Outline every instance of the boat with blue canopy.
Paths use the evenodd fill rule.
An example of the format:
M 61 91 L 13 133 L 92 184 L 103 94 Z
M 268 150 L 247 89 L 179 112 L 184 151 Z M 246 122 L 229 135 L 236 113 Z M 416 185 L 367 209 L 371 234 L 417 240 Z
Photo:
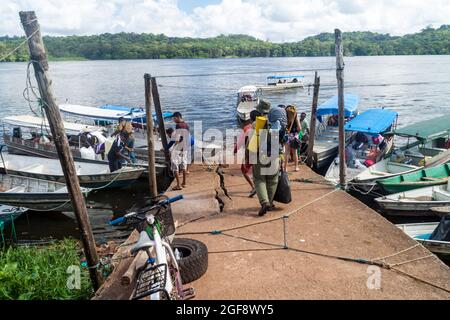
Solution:
M 98 108 L 103 109 L 110 110 L 123 111 L 128 113 L 129 114 L 139 114 L 143 112 L 145 113 L 145 110 L 143 108 L 139 108 L 124 106 L 106 104 L 106 105 L 99 106 Z M 144 116 L 140 118 L 136 118 L 132 120 L 133 124 L 140 125 L 143 127 L 146 125 L 146 116 Z M 164 119 L 172 118 L 174 113 L 170 112 L 163 112 L 163 115 L 162 113 Z M 157 116 L 156 112 L 152 112 L 152 117 L 155 124 L 157 121 Z
M 346 144 L 345 154 L 346 154 L 347 179 L 351 180 L 369 167 L 382 160 L 386 154 L 389 154 L 393 146 L 393 139 L 392 135 L 386 135 L 386 133 L 390 133 L 397 123 L 398 113 L 392 110 L 381 108 L 370 109 L 365 111 L 346 123 L 344 127 L 349 138 Z M 330 166 L 325 176 L 327 180 L 336 183 L 339 181 L 339 160 L 337 157 Z
M 338 115 L 339 111 L 338 104 L 338 96 L 335 96 L 320 105 L 317 110 L 317 119 L 319 120 L 317 125 L 313 153 L 313 164 L 316 169 L 320 169 L 328 166 L 333 160 L 337 156 L 339 143 L 338 138 Z M 353 117 L 355 117 L 358 113 L 359 96 L 350 93 L 344 94 L 344 105 L 346 121 Z
M 281 91 L 289 89 L 296 89 L 304 87 L 303 83 L 304 75 L 272 75 L 267 77 L 267 85 L 256 86 L 264 92 Z

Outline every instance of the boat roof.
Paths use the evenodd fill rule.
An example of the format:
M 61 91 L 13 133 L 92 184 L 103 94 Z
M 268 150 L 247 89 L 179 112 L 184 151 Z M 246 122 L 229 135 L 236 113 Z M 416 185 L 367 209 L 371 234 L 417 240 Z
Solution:
M 251 92 L 256 92 L 258 89 L 258 87 L 250 85 L 249 86 L 245 86 L 239 89 L 238 92 L 238 93 Z
M 268 76 L 267 79 L 283 79 L 300 78 L 304 78 L 304 75 L 288 75 L 282 76 L 284 75 L 279 76 L 271 75 L 273 76 Z
M 375 134 L 382 133 L 386 131 L 390 128 L 397 117 L 398 113 L 392 110 L 381 108 L 377 108 L 375 109 L 369 109 L 358 115 L 347 123 L 345 125 L 345 130 L 348 131 L 362 132 L 364 133 Z
M 413 124 L 405 127 L 399 128 L 393 132 L 397 135 L 407 137 L 414 137 L 420 140 L 426 140 L 431 139 L 450 134 L 450 114 L 446 114 L 432 119 L 419 122 Z
M 145 116 L 145 111 L 141 110 L 117 109 L 105 109 L 94 107 L 78 105 L 66 104 L 60 104 L 59 107 L 60 111 L 69 114 L 76 116 L 88 118 L 97 120 L 112 121 L 118 121 L 119 117 L 123 117 L 128 120 L 131 120 Z M 116 106 L 120 108 L 120 106 Z
M 46 117 L 42 118 L 37 117 L 28 115 L 19 115 L 17 116 L 9 116 L 2 119 L 3 123 L 13 126 L 33 129 L 46 130 L 50 130 L 47 119 Z M 66 122 L 64 120 L 64 127 L 67 134 L 71 135 L 78 134 L 86 128 L 93 132 L 103 130 L 99 127 L 87 125 L 78 123 Z
M 349 117 L 357 115 L 358 106 L 359 102 L 359 96 L 354 94 L 348 93 L 344 95 L 344 101 L 345 117 Z M 332 115 L 338 115 L 338 96 L 336 95 L 319 106 L 317 110 L 317 116 Z

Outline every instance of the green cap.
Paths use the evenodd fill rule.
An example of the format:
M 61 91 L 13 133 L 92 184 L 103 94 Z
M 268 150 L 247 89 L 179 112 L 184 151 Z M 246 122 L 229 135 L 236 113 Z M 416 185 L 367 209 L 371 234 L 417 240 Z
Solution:
M 270 102 L 267 101 L 262 99 L 259 103 L 255 110 L 259 111 L 262 114 L 268 114 L 271 108 L 271 106 Z

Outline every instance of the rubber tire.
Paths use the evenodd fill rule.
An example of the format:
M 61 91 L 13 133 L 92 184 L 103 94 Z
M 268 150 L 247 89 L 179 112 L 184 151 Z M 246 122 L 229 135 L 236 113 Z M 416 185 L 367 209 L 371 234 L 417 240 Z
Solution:
M 197 240 L 192 239 L 180 238 L 175 238 L 171 245 L 173 250 L 178 249 L 182 255 L 181 259 L 177 261 L 179 268 L 181 276 L 182 283 L 185 284 L 192 282 L 198 279 L 206 273 L 208 266 L 208 251 L 207 247 L 204 243 Z

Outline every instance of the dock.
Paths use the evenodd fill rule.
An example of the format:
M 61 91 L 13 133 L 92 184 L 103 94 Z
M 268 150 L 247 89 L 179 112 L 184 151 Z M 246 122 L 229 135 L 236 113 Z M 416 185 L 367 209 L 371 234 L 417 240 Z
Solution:
M 205 275 L 189 285 L 195 289 L 197 299 L 213 300 L 218 299 L 358 299 L 450 299 L 450 268 L 430 252 L 372 209 L 350 195 L 326 183 L 325 179 L 304 165 L 299 172 L 290 173 L 293 202 L 287 205 L 276 204 L 276 209 L 263 217 L 258 217 L 259 204 L 257 198 L 248 198 L 250 188 L 240 173 L 239 166 L 213 168 L 207 166 L 193 165 L 187 181 L 188 187 L 182 191 L 168 192 L 169 197 L 182 192 L 185 198 L 171 206 L 178 225 L 176 237 L 194 238 L 205 243 L 209 251 L 209 266 Z M 122 259 L 101 289 L 97 293 L 95 299 L 129 299 L 133 284 L 127 287 L 120 286 L 120 278 L 133 259 Z M 136 232 L 127 241 L 135 242 Z M 127 246 L 122 246 L 122 251 L 117 255 L 123 255 Z

